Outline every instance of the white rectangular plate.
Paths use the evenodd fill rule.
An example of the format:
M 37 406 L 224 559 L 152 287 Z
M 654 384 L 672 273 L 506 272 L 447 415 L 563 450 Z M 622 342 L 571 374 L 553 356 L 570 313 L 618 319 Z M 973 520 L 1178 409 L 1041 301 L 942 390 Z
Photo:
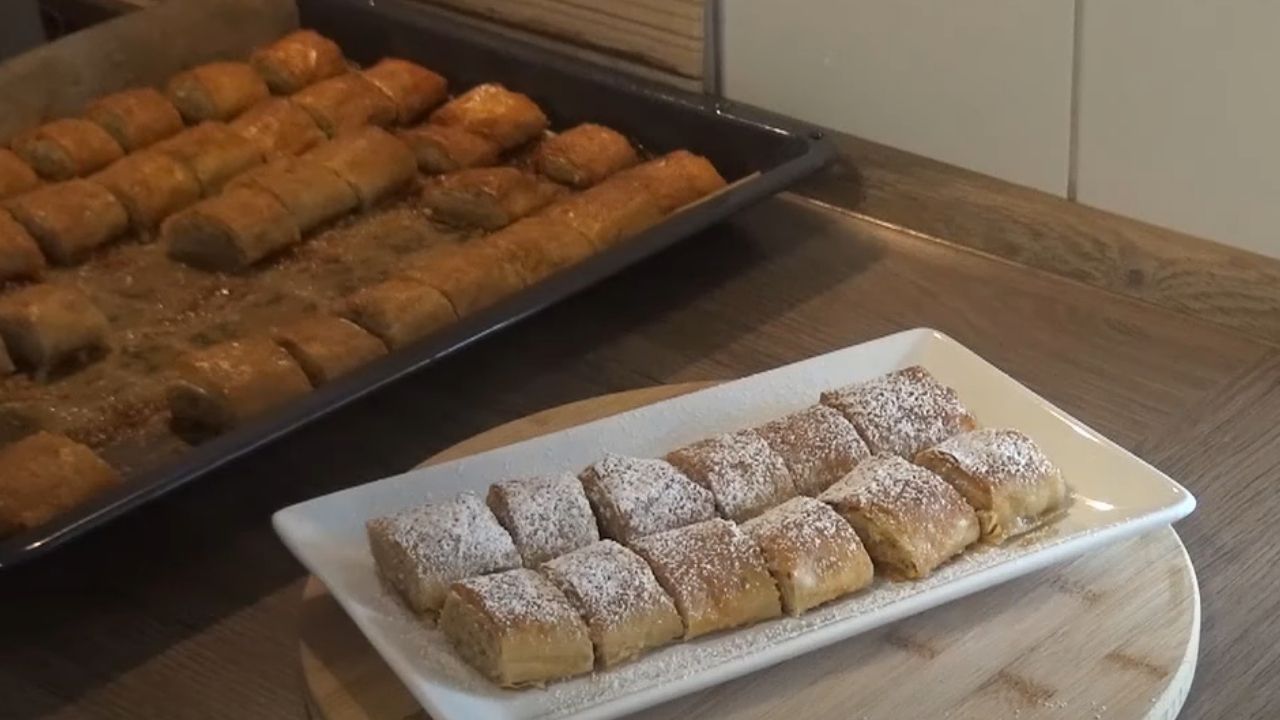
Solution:
M 918 328 L 515 445 L 341 491 L 284 509 L 274 516 L 275 529 L 294 554 L 319 578 L 435 720 L 563 718 L 613 718 L 744 675 L 1183 517 L 1194 509 L 1195 499 L 1174 481 L 1050 404 L 956 342 L 935 331 Z M 416 619 L 380 582 L 366 545 L 365 520 L 421 502 L 447 498 L 467 489 L 482 494 L 493 481 L 546 472 L 579 470 L 609 451 L 640 456 L 658 456 L 675 447 L 720 432 L 752 426 L 817 402 L 819 392 L 917 363 L 955 389 L 982 425 L 1016 427 L 1034 438 L 1063 471 L 1074 493 L 1070 512 L 1050 528 L 999 548 L 972 550 L 918 583 L 876 582 L 870 589 L 797 618 L 784 618 L 667 647 L 621 667 L 537 689 L 510 691 L 497 689 L 462 662 L 439 632 Z

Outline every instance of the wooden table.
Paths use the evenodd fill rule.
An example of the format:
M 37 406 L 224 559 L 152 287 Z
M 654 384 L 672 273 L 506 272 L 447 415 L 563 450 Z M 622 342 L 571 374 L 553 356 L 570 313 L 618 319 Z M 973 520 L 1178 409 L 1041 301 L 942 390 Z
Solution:
M 40 561 L 0 575 L 0 717 L 206 718 L 302 718 L 297 671 L 296 614 L 303 572 L 276 539 L 267 521 L 271 512 L 292 502 L 403 470 L 431 453 L 496 424 L 576 399 L 659 383 L 741 376 L 909 327 L 929 325 L 949 333 L 1054 402 L 1185 483 L 1200 497 L 1200 509 L 1179 527 L 1199 572 L 1205 612 L 1199 669 L 1185 715 L 1192 718 L 1248 718 L 1280 705 L 1280 686 L 1271 680 L 1280 663 L 1280 544 L 1272 541 L 1280 500 L 1271 480 L 1280 468 L 1280 350 L 1272 343 L 1277 287 L 1258 280 L 1276 268 L 1249 256 L 1148 228 L 845 137 L 841 164 L 804 185 L 803 193 L 852 210 L 822 207 L 796 196 L 779 197 L 349 409 L 146 508 Z M 1134 290 L 1129 264 L 1182 256 L 1219 258 L 1236 273 L 1208 274 L 1195 262 L 1160 277 L 1163 294 Z M 1023 264 L 990 255 L 994 248 L 1019 259 Z

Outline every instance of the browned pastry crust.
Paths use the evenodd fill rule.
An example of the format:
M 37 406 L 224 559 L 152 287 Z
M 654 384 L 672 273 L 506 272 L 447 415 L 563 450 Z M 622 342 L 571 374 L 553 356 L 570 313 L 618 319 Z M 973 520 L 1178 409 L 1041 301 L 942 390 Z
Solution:
M 348 68 L 342 50 L 335 42 L 309 29 L 302 29 L 290 33 L 253 52 L 249 61 L 251 65 L 262 77 L 271 91 L 277 94 L 292 94 L 311 84 L 346 72 Z
M 204 64 L 180 73 L 171 78 L 166 89 L 168 97 L 189 124 L 212 120 L 227 121 L 268 97 L 270 93 L 266 84 L 250 64 L 242 62 L 220 61 Z
M 673 451 L 665 459 L 696 482 L 712 492 L 720 515 L 740 523 L 796 495 L 796 490 L 786 465 L 755 430 L 743 430 L 706 439 Z
M 88 448 L 65 437 L 45 432 L 38 432 L 0 449 L 0 537 L 37 527 L 87 501 L 95 495 L 120 484 L 119 474 Z
M 715 518 L 714 500 L 710 492 L 688 478 L 665 460 L 636 458 L 611 454 L 580 472 L 579 477 L 605 536 L 629 544 L 639 538 Z
M 654 197 L 635 182 L 612 178 L 598 185 L 558 201 L 544 210 L 541 214 L 565 223 L 587 238 L 595 248 L 602 249 L 634 235 L 661 221 L 666 213 Z
M 960 493 L 975 510 L 980 523 L 983 541 L 998 543 L 1041 526 L 1066 505 L 1068 489 L 1062 475 L 1031 438 L 1016 430 L 983 428 L 956 435 L 934 447 L 923 451 L 916 458 L 917 463 L 939 475 Z
M 77 179 L 45 186 L 10 200 L 5 207 L 37 242 L 46 259 L 53 263 L 65 265 L 75 264 L 85 259 L 92 250 L 125 233 L 129 223 L 127 211 L 111 192 L 97 183 L 82 179 Z
M 264 157 L 258 146 L 225 124 L 217 122 L 205 122 L 158 143 L 152 148 L 156 151 L 165 153 L 187 166 L 200 182 L 202 194 L 207 197 L 215 194 L 233 177 L 264 162 Z
M 621 172 L 616 176 L 619 182 L 634 183 L 637 189 L 651 196 L 664 213 L 669 213 L 722 189 L 727 183 L 708 159 L 684 150 L 678 150 Z
M 17 222 L 7 211 L 0 209 L 0 283 L 20 279 L 37 279 L 42 276 L 46 265 L 45 259 L 35 241 L 22 225 Z
M 781 615 L 782 611 L 776 586 L 755 543 L 731 522 L 716 519 L 648 536 L 632 542 L 632 548 L 648 562 L 660 584 L 673 599 L 685 626 L 684 639 L 690 639 L 716 631 L 747 625 Z
M 199 181 L 187 166 L 167 154 L 151 151 L 142 151 L 125 157 L 90 178 L 110 191 L 124 207 L 135 230 L 148 235 L 168 216 L 198 201 L 202 195 Z
M 458 127 L 425 124 L 417 127 L 399 131 L 398 136 L 413 150 L 419 168 L 423 173 L 434 174 L 497 164 L 502 149 L 494 142 Z
M 558 182 L 578 188 L 584 188 L 594 185 L 613 174 L 636 164 L 639 158 L 633 146 L 623 135 L 609 128 L 596 124 L 586 123 L 549 138 L 540 143 L 535 154 L 535 164 L 539 172 Z
M 255 144 L 265 157 L 290 156 L 299 154 L 321 143 L 328 137 L 320 128 L 309 113 L 296 104 L 285 98 L 271 98 L 252 107 L 230 122 L 230 127 Z
M 594 248 L 588 240 L 566 223 L 544 215 L 534 215 L 517 221 L 502 229 L 471 242 L 491 247 L 500 261 L 515 269 L 526 286 L 532 285 L 561 270 L 583 261 L 594 253 Z
M 253 187 L 269 192 L 286 207 L 301 232 L 306 233 L 356 209 L 360 202 L 353 188 L 334 171 L 308 158 L 283 158 L 241 174 L 230 183 L 229 187 Z
M 403 142 L 381 128 L 369 126 L 352 131 L 318 146 L 304 155 L 305 158 L 329 168 L 349 184 L 355 192 L 363 208 L 367 209 L 406 187 L 416 175 L 416 162 L 412 152 Z
M 183 121 L 177 109 L 163 94 L 153 88 L 144 87 L 125 90 L 102 97 L 90 104 L 85 112 L 85 118 L 100 126 L 116 140 L 125 152 L 133 152 L 176 134 L 183 129 Z
M 429 120 L 434 124 L 457 127 L 490 140 L 504 150 L 515 148 L 537 137 L 548 127 L 549 123 L 542 111 L 528 96 L 509 90 L 498 83 L 487 83 L 475 87 L 450 101 L 435 111 Z
M 431 210 L 433 218 L 450 225 L 488 230 L 496 230 L 543 207 L 565 193 L 563 188 L 537 175 L 507 166 L 462 170 L 438 176 L 425 183 L 421 196 L 424 205 Z
M 803 495 L 816 496 L 845 475 L 860 461 L 870 455 L 868 448 L 849 421 L 837 411 L 824 405 L 815 405 L 766 424 L 756 430 L 771 448 L 781 457 L 789 470 L 797 491 Z
M 124 152 L 119 143 L 99 125 L 81 118 L 64 118 L 49 122 L 14 138 L 11 144 L 13 151 L 43 178 L 55 181 L 66 180 L 87 175 L 121 158 Z
M 0 297 L 0 333 L 13 360 L 20 366 L 45 374 L 52 370 L 99 357 L 107 350 L 108 320 L 84 293 L 70 287 L 46 284 L 40 284 L 19 289 Z
M 197 428 L 221 432 L 242 424 L 266 411 L 303 395 L 312 389 L 304 372 L 287 352 L 267 337 L 227 342 L 190 353 L 180 360 L 176 369 L 176 379 L 168 390 L 168 404 L 174 423 L 183 428 Z
M 979 538 L 979 522 L 974 512 L 957 491 L 936 475 L 895 455 L 884 454 L 873 456 L 859 463 L 850 474 L 824 492 L 819 498 L 833 507 L 857 532 L 879 571 L 897 579 L 919 579 L 927 576 L 942 563 L 961 552 Z
M 302 236 L 289 210 L 272 193 L 252 187 L 237 187 L 229 189 L 215 197 L 206 199 L 166 220 L 161 227 L 161 235 L 171 258 L 200 269 L 219 271 L 240 271 L 299 242 Z
M 392 349 L 406 346 L 456 321 L 457 317 L 448 299 L 438 290 L 422 282 L 408 278 L 394 278 L 362 289 L 349 297 L 343 304 L 342 314 L 383 341 Z
M 402 59 L 388 57 L 362 72 L 366 78 L 392 99 L 397 109 L 396 123 L 406 125 L 417 120 L 429 110 L 444 101 L 447 96 L 447 82 L 445 78 L 422 66 Z
M 348 320 L 330 316 L 318 315 L 298 321 L 276 331 L 273 337 L 297 362 L 313 385 L 317 387 L 387 354 L 387 348 L 382 341 Z
M 595 542 L 599 537 L 595 518 L 579 481 L 569 473 L 496 482 L 489 487 L 487 503 L 505 529 L 510 533 L 526 567 L 535 568 L 547 560 Z
M 959 433 L 976 428 L 976 422 L 952 389 L 939 382 L 924 368 L 918 365 L 901 369 L 861 383 L 822 393 L 821 402 L 839 411 L 852 422 L 873 453 L 892 453 L 911 460 L 921 451 Z
M 291 96 L 292 101 L 308 112 L 319 127 L 330 137 L 335 137 L 343 132 L 357 129 L 367 125 L 389 126 L 395 122 L 398 110 L 393 100 L 363 75 L 357 72 L 348 72 L 313 84 Z
M 405 258 L 402 271 L 404 276 L 435 288 L 447 298 L 458 317 L 464 317 L 491 305 L 521 290 L 524 284 L 514 268 L 502 262 L 490 245 L 465 244 L 460 246 L 450 245 L 442 246 Z
M 41 181 L 33 169 L 14 152 L 6 148 L 0 148 L 0 200 L 29 191 L 37 187 Z

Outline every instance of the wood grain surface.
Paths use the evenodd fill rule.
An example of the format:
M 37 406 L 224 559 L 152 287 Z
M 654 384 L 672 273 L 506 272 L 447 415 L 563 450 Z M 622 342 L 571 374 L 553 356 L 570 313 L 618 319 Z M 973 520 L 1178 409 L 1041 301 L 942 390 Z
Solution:
M 841 708 L 857 708 L 857 718 L 893 720 L 903 717 L 1016 717 L 1022 720 L 1073 720 L 1104 710 L 1118 717 L 1163 720 L 1177 716 L 1194 676 L 1200 629 L 1200 603 L 1194 570 L 1174 530 L 1162 530 L 1001 586 L 738 680 L 655 707 L 631 717 L 664 720 L 774 716 L 798 720 L 839 717 Z M 319 581 L 311 577 L 304 588 L 300 607 L 299 654 L 308 705 L 315 720 L 396 720 L 428 717 Z M 491 429 L 433 456 L 424 466 L 511 444 L 703 388 L 711 383 L 684 383 L 615 393 L 550 409 Z

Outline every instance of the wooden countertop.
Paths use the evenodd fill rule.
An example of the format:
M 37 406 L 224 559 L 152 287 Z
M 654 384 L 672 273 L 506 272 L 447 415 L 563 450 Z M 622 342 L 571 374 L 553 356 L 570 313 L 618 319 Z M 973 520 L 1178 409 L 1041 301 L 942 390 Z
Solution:
M 1280 689 L 1268 676 L 1279 661 L 1280 545 L 1269 539 L 1280 504 L 1270 481 L 1280 467 L 1280 355 L 1273 266 L 1240 253 L 1143 226 L 850 138 L 841 138 L 842 161 L 801 188 L 831 208 L 797 196 L 778 197 L 381 393 L 153 504 L 35 563 L 0 575 L 0 717 L 302 718 L 295 623 L 303 572 L 273 535 L 269 513 L 292 502 L 406 469 L 435 451 L 502 422 L 576 399 L 658 383 L 737 377 L 903 329 L 929 325 L 950 334 L 1046 397 L 1186 484 L 1201 499 L 1198 512 L 1178 526 L 1198 570 L 1205 606 L 1201 658 L 1186 718 L 1254 717 L 1280 704 Z

